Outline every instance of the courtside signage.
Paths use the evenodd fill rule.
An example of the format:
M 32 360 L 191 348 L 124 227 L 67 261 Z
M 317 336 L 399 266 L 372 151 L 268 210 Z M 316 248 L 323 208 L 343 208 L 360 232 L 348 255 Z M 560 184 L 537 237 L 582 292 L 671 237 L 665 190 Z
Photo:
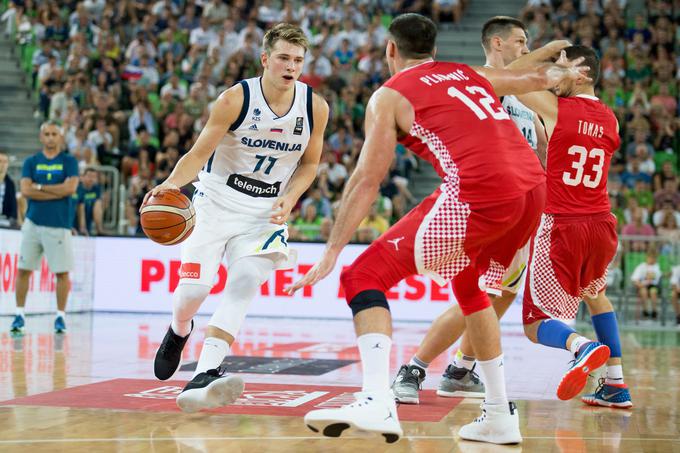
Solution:
M 95 294 L 94 309 L 102 311 L 153 312 L 172 313 L 172 294 L 179 282 L 180 274 L 199 273 L 198 264 L 182 266 L 179 255 L 179 247 L 163 247 L 143 239 L 111 238 L 96 238 L 96 257 Z M 343 251 L 333 272 L 325 279 L 313 287 L 306 287 L 290 297 L 284 289 L 305 274 L 320 258 L 324 248 L 323 244 L 290 243 L 298 253 L 297 263 L 290 269 L 276 270 L 261 287 L 258 295 L 250 307 L 249 314 L 264 316 L 289 316 L 307 318 L 334 318 L 349 319 L 352 313 L 347 306 L 339 280 L 340 272 L 354 260 L 366 247 L 359 245 L 350 245 Z M 431 321 L 456 301 L 449 287 L 441 287 L 428 278 L 417 275 L 403 280 L 387 294 L 394 320 Z M 228 268 L 226 263 L 222 263 L 214 280 L 210 295 L 201 308 L 200 313 L 213 313 L 219 303 L 228 280 Z

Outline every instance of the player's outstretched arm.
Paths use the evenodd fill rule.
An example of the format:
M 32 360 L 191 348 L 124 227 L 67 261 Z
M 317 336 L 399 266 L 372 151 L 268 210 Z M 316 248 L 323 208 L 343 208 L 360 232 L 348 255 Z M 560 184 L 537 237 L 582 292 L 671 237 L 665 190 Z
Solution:
M 323 138 L 329 115 L 329 107 L 325 100 L 314 93 L 313 98 L 313 116 L 314 126 L 310 139 L 297 168 L 286 188 L 285 192 L 277 199 L 272 208 L 273 212 L 270 221 L 276 224 L 282 224 L 286 222 L 291 211 L 297 201 L 313 182 L 317 174 L 317 170 L 323 147 Z
M 524 55 L 510 63 L 506 68 L 511 69 L 531 69 L 542 63 L 552 62 L 555 57 L 558 56 L 559 52 L 565 48 L 571 46 L 570 42 L 566 40 L 555 40 L 557 41 L 552 41 L 541 47 L 529 53 Z
M 339 253 L 350 240 L 362 220 L 367 216 L 380 188 L 381 183 L 388 171 L 393 159 L 397 141 L 397 116 L 396 111 L 400 102 L 403 98 L 394 90 L 387 88 L 381 88 L 371 96 L 367 107 L 365 121 L 365 133 L 366 137 L 355 169 L 348 181 L 347 186 L 343 193 L 342 200 L 338 215 L 327 244 L 327 248 Z
M 328 275 L 332 270 L 342 249 L 348 243 L 362 220 L 366 217 L 377 195 L 381 182 L 388 171 L 394 156 L 397 139 L 397 113 L 404 98 L 392 89 L 382 87 L 374 93 L 368 103 L 365 118 L 365 131 L 366 137 L 355 169 L 348 181 L 343 194 L 338 214 L 321 260 L 300 280 L 287 289 L 290 295 L 302 287 L 314 284 Z
M 227 132 L 229 128 L 238 118 L 244 101 L 243 89 L 239 83 L 221 94 L 213 105 L 208 121 L 190 151 L 180 159 L 167 180 L 146 194 L 143 205 L 151 195 L 155 195 L 166 190 L 176 190 L 194 180 L 200 170 L 206 163 L 219 143 Z
M 560 59 L 555 63 L 542 63 L 530 68 L 513 69 L 512 62 L 508 67 L 501 69 L 486 67 L 472 67 L 475 71 L 484 77 L 490 82 L 498 96 L 526 94 L 530 92 L 547 90 L 553 88 L 566 81 L 581 81 L 590 82 L 591 80 L 588 76 L 589 67 L 581 64 L 585 59 L 582 57 L 571 60 L 566 59 L 565 52 L 561 50 Z

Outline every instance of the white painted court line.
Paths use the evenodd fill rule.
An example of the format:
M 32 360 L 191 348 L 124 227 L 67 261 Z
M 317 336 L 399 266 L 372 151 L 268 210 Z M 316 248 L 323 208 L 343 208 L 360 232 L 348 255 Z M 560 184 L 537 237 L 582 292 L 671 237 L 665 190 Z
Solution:
M 72 443 L 84 443 L 91 442 L 95 443 L 140 442 L 163 442 L 186 441 L 288 441 L 311 440 L 344 440 L 357 439 L 366 440 L 366 437 L 356 436 L 351 436 L 336 438 L 331 438 L 320 436 L 274 436 L 270 437 L 260 436 L 219 436 L 217 437 L 137 437 L 105 438 L 74 438 L 34 439 L 0 440 L 0 445 L 23 444 Z M 627 441 L 680 443 L 680 439 L 664 438 L 642 438 L 588 437 L 565 437 L 543 436 L 523 436 L 523 440 L 567 440 L 571 439 L 586 440 L 606 440 Z M 423 436 L 404 436 L 404 439 L 413 440 L 431 440 L 459 440 L 453 436 Z

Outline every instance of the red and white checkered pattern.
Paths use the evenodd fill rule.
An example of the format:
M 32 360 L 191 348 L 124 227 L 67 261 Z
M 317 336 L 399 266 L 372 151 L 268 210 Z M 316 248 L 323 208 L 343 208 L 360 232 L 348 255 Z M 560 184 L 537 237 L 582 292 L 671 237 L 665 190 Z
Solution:
M 530 264 L 530 276 L 529 280 L 531 296 L 533 303 L 544 312 L 554 318 L 567 319 L 575 318 L 580 302 L 584 296 L 595 297 L 606 285 L 606 274 L 594 280 L 585 288 L 579 288 L 579 296 L 572 296 L 564 290 L 557 277 L 550 258 L 551 242 L 551 235 L 554 223 L 554 216 L 547 214 L 543 214 L 540 226 L 534 240 L 534 249 Z
M 469 204 L 459 201 L 460 183 L 458 168 L 451 158 L 450 152 L 436 134 L 430 132 L 414 121 L 410 134 L 423 142 L 437 159 L 446 175 L 441 186 L 442 193 L 435 203 L 431 210 L 424 219 L 416 235 L 415 254 L 416 264 L 419 272 L 427 274 L 440 284 L 444 284 L 469 265 L 471 259 L 464 253 L 463 245 L 465 238 L 468 218 L 470 214 Z
M 485 290 L 487 293 L 499 296 L 502 294 L 503 286 L 503 278 L 507 270 L 507 268 L 493 259 L 491 259 L 490 262 L 489 267 L 485 273 L 480 278 L 479 285 L 481 289 Z

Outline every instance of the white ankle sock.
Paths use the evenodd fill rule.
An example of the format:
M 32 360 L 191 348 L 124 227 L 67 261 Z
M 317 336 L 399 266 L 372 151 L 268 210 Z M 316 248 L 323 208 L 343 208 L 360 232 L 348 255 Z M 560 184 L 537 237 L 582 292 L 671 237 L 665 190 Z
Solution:
M 357 342 L 362 363 L 363 377 L 363 391 L 368 392 L 375 392 L 380 394 L 389 392 L 389 361 L 392 342 L 391 338 L 386 335 L 377 333 L 368 333 L 358 337 Z
M 418 358 L 418 357 L 414 355 L 411 359 L 409 363 L 410 366 L 417 366 L 423 369 L 427 369 L 429 365 L 429 362 L 425 362 Z
M 612 365 L 607 367 L 605 383 L 608 384 L 624 384 L 622 365 Z
M 25 316 L 24 309 L 23 307 L 16 307 L 16 309 L 15 314 L 23 317 Z
M 572 354 L 576 355 L 581 346 L 586 343 L 593 341 L 583 336 L 578 336 L 577 338 L 573 340 L 571 344 L 569 349 L 572 353 Z
M 58 310 L 56 314 L 57 317 L 62 317 L 65 321 L 65 312 L 63 311 Z
M 507 406 L 508 402 L 506 390 L 503 360 L 503 353 L 494 359 L 483 361 L 477 361 L 480 369 L 485 387 L 485 402 L 490 405 L 503 404 Z
M 229 344 L 224 340 L 213 337 L 207 337 L 204 341 L 197 367 L 192 378 L 208 370 L 217 368 L 222 362 L 225 356 L 229 354 L 230 350 Z
M 464 368 L 470 371 L 474 366 L 475 362 L 475 358 L 470 356 L 465 355 L 459 348 L 456 354 L 453 363 L 454 366 L 458 368 Z

